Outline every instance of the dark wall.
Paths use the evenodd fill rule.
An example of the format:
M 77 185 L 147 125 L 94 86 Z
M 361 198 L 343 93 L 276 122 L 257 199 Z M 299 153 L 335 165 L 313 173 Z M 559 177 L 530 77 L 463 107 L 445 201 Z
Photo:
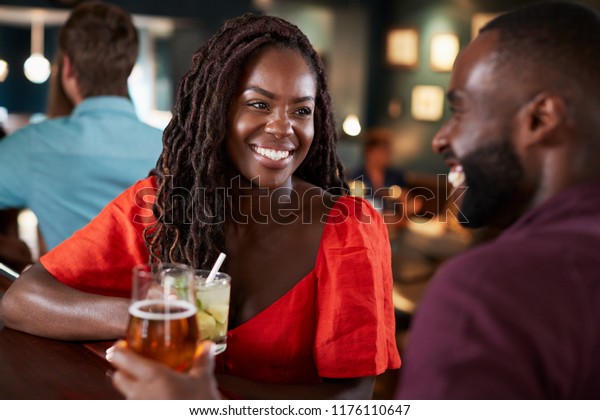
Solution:
M 30 28 L 0 26 L 0 56 L 9 63 L 9 74 L 7 79 L 4 83 L 0 83 L 0 106 L 8 107 L 10 112 L 25 113 L 43 112 L 45 110 L 48 86 L 48 82 L 41 84 L 36 84 L 27 80 L 23 72 L 23 65 L 30 54 Z M 51 61 L 56 49 L 58 32 L 57 28 L 45 28 L 44 51 L 46 57 Z
M 502 12 L 532 1 L 496 0 L 426 0 L 414 1 L 374 0 L 371 16 L 367 116 L 366 127 L 383 126 L 393 129 L 396 149 L 395 157 L 396 165 L 411 170 L 434 173 L 444 173 L 448 170 L 442 163 L 441 159 L 431 151 L 430 143 L 434 135 L 448 116 L 447 106 L 441 121 L 437 122 L 415 121 L 410 114 L 410 96 L 413 85 L 429 84 L 441 86 L 446 89 L 450 79 L 450 73 L 433 72 L 429 67 L 429 41 L 432 34 L 440 31 L 436 29 L 444 27 L 459 34 L 461 48 L 465 47 L 471 39 L 471 18 L 475 12 Z M 420 39 L 420 54 L 418 67 L 409 70 L 391 67 L 385 64 L 384 56 L 385 38 L 387 32 L 391 27 L 417 27 Z M 401 117 L 393 118 L 388 115 L 388 105 L 391 98 L 400 100 L 402 108 Z M 600 9 L 600 0 L 582 0 L 581 2 Z
M 251 0 L 175 0 L 171 1 L 157 0 L 104 0 L 108 3 L 116 4 L 133 14 L 138 14 L 164 16 L 186 18 L 197 20 L 202 23 L 207 30 L 214 31 L 227 19 L 252 10 Z M 71 7 L 63 6 L 61 0 L 0 0 L 0 5 L 6 5 L 26 7 L 34 7 L 64 9 L 70 9 Z M 71 4 L 76 1 L 71 0 Z

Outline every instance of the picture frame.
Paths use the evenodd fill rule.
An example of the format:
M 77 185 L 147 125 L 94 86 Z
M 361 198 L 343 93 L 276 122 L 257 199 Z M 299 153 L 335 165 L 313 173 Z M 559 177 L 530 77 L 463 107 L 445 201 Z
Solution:
M 417 68 L 419 61 L 419 35 L 417 29 L 412 27 L 397 27 L 389 30 L 386 35 L 386 64 L 394 67 L 398 67 L 410 69 Z
M 411 115 L 414 119 L 422 121 L 430 121 L 434 122 L 442 119 L 444 110 L 444 90 L 441 86 L 433 85 L 415 85 L 412 90 L 411 95 Z
M 443 32 L 432 35 L 430 46 L 430 59 L 429 61 L 431 70 L 438 72 L 450 72 L 460 49 L 460 43 L 458 35 L 452 32 Z

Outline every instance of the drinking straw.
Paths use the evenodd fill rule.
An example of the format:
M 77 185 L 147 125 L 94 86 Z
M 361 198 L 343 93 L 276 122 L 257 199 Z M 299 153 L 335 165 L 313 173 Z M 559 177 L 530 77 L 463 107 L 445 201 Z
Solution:
M 216 274 L 220 268 L 226 256 L 224 253 L 220 253 L 220 254 L 217 260 L 213 266 L 206 280 L 207 284 L 213 281 Z
M 12 281 L 16 280 L 19 276 L 19 273 L 13 270 L 9 267 L 1 263 L 0 264 L 0 274 L 8 278 Z

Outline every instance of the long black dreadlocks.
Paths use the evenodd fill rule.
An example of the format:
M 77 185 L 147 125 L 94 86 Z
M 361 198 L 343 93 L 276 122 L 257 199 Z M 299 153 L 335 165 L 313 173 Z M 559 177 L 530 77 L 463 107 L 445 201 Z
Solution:
M 217 216 L 225 214 L 225 199 L 221 193 L 227 186 L 224 173 L 227 160 L 224 144 L 226 139 L 229 108 L 235 93 L 245 64 L 262 49 L 271 46 L 295 49 L 303 55 L 315 75 L 318 87 L 314 115 L 315 135 L 307 157 L 297 170 L 295 175 L 334 194 L 343 195 L 347 190 L 342 166 L 336 154 L 337 137 L 323 64 L 307 38 L 298 27 L 280 18 L 247 14 L 230 20 L 194 54 L 191 68 L 180 82 L 172 120 L 164 131 L 163 150 L 156 167 L 158 191 L 154 209 L 157 222 L 145 229 L 146 242 L 153 262 L 163 261 L 184 263 L 197 268 L 206 268 L 214 262 L 219 252 L 225 251 L 225 221 Z

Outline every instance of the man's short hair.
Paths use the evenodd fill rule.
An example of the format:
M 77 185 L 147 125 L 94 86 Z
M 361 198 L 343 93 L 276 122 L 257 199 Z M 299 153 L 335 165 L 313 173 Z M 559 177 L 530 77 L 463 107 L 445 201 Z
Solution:
M 137 31 L 129 14 L 118 6 L 101 2 L 94 1 L 82 3 L 75 8 L 65 24 L 61 29 L 59 37 L 59 52 L 68 56 L 76 72 L 79 90 L 83 97 L 106 95 L 120 95 L 126 89 L 127 79 L 133 68 L 138 54 L 139 44 Z
M 600 16 L 598 12 L 588 7 L 574 3 L 558 2 L 540 2 L 526 5 L 498 17 L 490 22 L 481 29 L 481 33 L 493 30 L 499 31 L 499 42 L 497 62 L 500 67 L 511 68 L 511 77 L 524 77 L 530 84 L 546 82 L 548 87 L 554 87 L 565 92 L 575 89 L 577 94 L 593 95 L 599 99 L 600 85 L 599 81 L 600 69 Z

